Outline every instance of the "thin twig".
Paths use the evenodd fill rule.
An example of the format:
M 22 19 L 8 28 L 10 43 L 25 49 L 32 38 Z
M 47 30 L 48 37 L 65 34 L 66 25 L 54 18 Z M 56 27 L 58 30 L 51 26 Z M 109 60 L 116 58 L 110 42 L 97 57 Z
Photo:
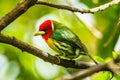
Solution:
M 80 62 L 76 62 L 72 60 L 68 60 L 62 59 L 61 58 L 58 60 L 58 58 L 47 53 L 42 51 L 39 49 L 37 49 L 37 48 L 30 45 L 26 43 L 16 39 L 17 38 L 13 37 L 6 36 L 2 34 L 0 34 L 0 42 L 12 45 L 12 46 L 17 47 L 17 48 L 22 50 L 22 52 L 26 51 L 27 52 L 30 54 L 34 55 L 44 60 L 45 61 L 55 64 L 68 68 L 74 68 L 83 69 L 87 69 L 79 72 L 79 73 L 69 77 L 70 78 L 66 77 L 68 78 L 65 77 L 66 80 L 75 80 L 79 78 L 80 79 L 84 78 L 93 74 L 97 72 L 106 70 L 114 72 L 112 71 L 116 72 L 117 70 L 117 74 L 120 70 L 120 69 L 117 65 L 117 67 L 109 67 L 111 66 L 114 64 L 110 65 L 112 64 L 107 63 L 101 64 L 96 65 L 91 63 L 79 61 Z M 109 66 L 107 65 L 109 64 Z M 60 60 L 60 63 L 59 61 Z
M 47 53 L 42 51 L 41 50 L 34 47 L 26 43 L 16 39 L 17 38 L 13 37 L 6 36 L 2 34 L 0 34 L 0 42 L 12 45 L 13 46 L 18 47 L 16 48 L 23 50 L 21 51 L 25 51 L 42 59 L 45 61 L 55 64 L 63 66 L 67 68 L 69 67 L 74 68 L 85 69 L 90 67 L 94 65 L 94 64 L 89 63 L 85 62 L 80 61 L 82 62 L 76 62 L 72 60 L 70 60 L 60 59 L 60 63 L 58 59 L 58 58 Z
M 106 69 L 106 62 L 105 64 L 101 64 L 93 66 L 94 64 L 89 63 L 85 62 L 77 62 L 70 60 L 60 59 L 60 63 L 57 57 L 51 56 L 51 55 L 36 48 L 26 43 L 16 39 L 17 38 L 13 37 L 6 36 L 0 33 L 0 42 L 4 43 L 9 44 L 22 50 L 23 51 L 25 51 L 42 59 L 45 61 L 55 64 L 63 66 L 67 68 L 69 67 L 71 68 L 75 68 L 84 69 L 88 68 L 88 69 L 79 74 L 78 73 L 76 79 L 78 78 L 82 78 L 89 75 L 93 74 L 93 73 L 101 71 Z M 3 17 L 0 20 L 0 31 L 2 30 L 8 25 L 22 14 L 28 10 L 29 8 L 35 4 L 40 4 L 49 6 L 54 7 L 59 9 L 63 9 L 68 10 L 74 12 L 88 13 L 92 13 L 103 10 L 109 7 L 110 6 L 117 4 L 120 2 L 120 0 L 114 0 L 110 2 L 95 8 L 89 9 L 80 9 L 64 5 L 59 5 L 46 2 L 38 1 L 37 3 L 37 0 L 22 0 L 22 2 L 21 2 L 12 10 Z M 115 71 L 112 67 L 111 69 L 114 71 Z M 75 77 L 74 78 L 75 80 Z
M 63 80 L 77 80 L 82 79 L 95 73 L 101 71 L 107 70 L 107 63 L 102 64 L 96 65 L 85 70 L 79 71 L 78 73 L 74 74 L 71 76 L 69 76 L 63 77 Z
M 120 0 L 114 0 L 105 4 L 91 9 L 87 9 L 77 8 L 65 5 L 54 4 L 49 2 L 37 1 L 36 4 L 40 4 L 52 7 L 60 9 L 68 10 L 74 12 L 87 13 L 94 13 L 100 11 L 102 11 L 111 6 L 116 4 L 120 3 Z
M 50 6 L 55 8 L 68 10 L 74 12 L 88 13 L 92 13 L 103 10 L 109 7 L 110 6 L 117 4 L 120 2 L 120 0 L 114 0 L 110 2 L 95 8 L 89 9 L 80 9 L 72 7 L 65 5 L 52 4 L 52 3 L 40 1 L 34 0 L 24 0 L 18 4 L 17 5 L 16 7 L 4 16 L 0 19 L 0 31 L 3 29 L 18 17 L 25 12 L 32 6 L 35 4 L 40 4 Z
M 109 71 L 115 74 L 118 74 L 119 76 L 120 72 L 120 66 L 116 65 L 113 60 L 112 61 L 102 64 L 96 65 L 84 70 L 77 72 L 77 73 L 70 76 L 66 76 L 61 79 L 64 80 L 79 80 L 91 75 L 100 71 Z

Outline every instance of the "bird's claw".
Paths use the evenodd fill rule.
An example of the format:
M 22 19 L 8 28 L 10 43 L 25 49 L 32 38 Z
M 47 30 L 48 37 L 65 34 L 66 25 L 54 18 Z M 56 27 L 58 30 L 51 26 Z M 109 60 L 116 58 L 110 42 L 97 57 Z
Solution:
M 55 55 L 56 58 L 57 56 L 58 61 L 58 65 L 60 63 L 60 59 L 59 55 Z

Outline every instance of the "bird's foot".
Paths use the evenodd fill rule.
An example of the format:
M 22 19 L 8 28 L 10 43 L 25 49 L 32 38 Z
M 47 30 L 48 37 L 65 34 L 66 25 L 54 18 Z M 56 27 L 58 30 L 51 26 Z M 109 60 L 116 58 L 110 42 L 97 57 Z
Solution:
M 59 55 L 55 55 L 56 58 L 57 56 L 58 61 L 58 65 L 60 63 L 60 59 Z

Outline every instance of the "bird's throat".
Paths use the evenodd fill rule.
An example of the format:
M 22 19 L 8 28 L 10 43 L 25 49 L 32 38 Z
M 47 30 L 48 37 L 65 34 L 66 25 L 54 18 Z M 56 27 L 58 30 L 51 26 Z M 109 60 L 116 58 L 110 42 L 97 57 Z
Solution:
M 42 36 L 45 41 L 47 41 L 50 37 L 52 34 L 52 30 L 50 28 L 49 31 L 48 29 L 44 35 L 42 35 Z

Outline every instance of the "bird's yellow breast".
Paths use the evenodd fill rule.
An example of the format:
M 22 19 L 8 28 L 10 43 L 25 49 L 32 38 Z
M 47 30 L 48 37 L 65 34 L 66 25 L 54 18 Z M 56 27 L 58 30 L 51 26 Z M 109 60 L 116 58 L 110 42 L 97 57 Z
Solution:
M 54 40 L 50 38 L 47 40 L 47 43 L 51 49 L 52 49 L 57 52 L 59 52 L 59 50 L 54 44 Z
M 47 41 L 47 44 L 50 45 L 48 46 L 52 48 L 55 47 L 53 44 L 52 38 L 51 40 L 50 37 Z

